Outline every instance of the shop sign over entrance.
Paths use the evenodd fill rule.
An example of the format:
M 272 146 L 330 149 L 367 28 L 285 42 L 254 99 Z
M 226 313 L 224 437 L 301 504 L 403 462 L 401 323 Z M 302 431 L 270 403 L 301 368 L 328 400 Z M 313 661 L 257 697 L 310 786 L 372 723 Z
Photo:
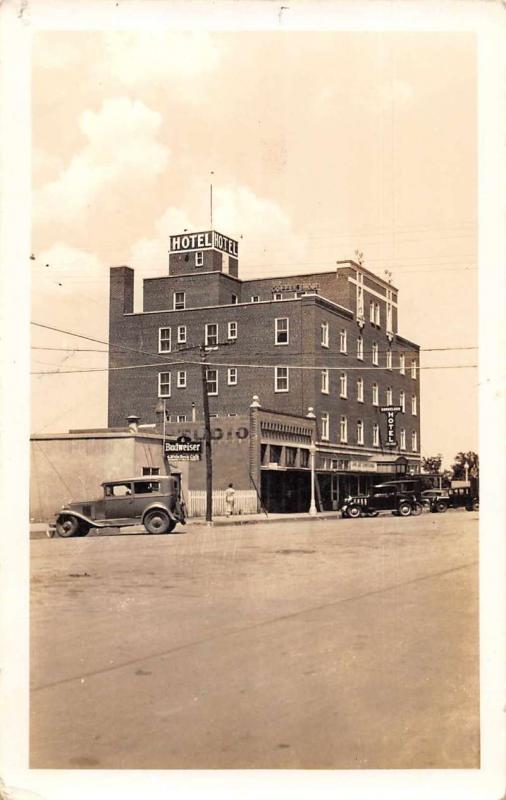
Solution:
M 165 441 L 165 445 L 164 449 L 165 453 L 165 457 L 175 460 L 186 461 L 195 461 L 200 460 L 202 449 L 202 442 L 198 441 L 194 441 L 187 436 L 180 436 L 174 441 Z
M 386 446 L 393 447 L 397 447 L 396 434 L 396 422 L 395 418 L 397 413 L 401 411 L 401 406 L 384 406 L 380 408 L 380 411 L 386 415 L 387 423 L 387 437 L 384 443 Z

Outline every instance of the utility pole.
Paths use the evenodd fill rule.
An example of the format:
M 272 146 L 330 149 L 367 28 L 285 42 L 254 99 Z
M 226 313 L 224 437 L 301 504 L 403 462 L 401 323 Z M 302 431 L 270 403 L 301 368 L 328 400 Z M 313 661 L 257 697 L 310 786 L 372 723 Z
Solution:
M 212 499 L 213 477 L 212 458 L 211 431 L 207 378 L 207 353 L 205 347 L 200 346 L 202 361 L 201 368 L 202 382 L 205 442 L 206 474 L 206 522 L 212 523 Z

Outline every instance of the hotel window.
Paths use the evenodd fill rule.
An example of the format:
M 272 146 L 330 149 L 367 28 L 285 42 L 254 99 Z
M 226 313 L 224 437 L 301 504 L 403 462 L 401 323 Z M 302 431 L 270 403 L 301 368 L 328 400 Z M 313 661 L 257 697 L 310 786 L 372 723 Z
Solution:
M 328 369 L 324 369 L 322 370 L 321 371 L 321 392 L 324 394 L 329 394 L 329 371 Z
M 417 415 L 417 397 L 416 395 L 412 395 L 411 400 L 411 411 L 412 415 Z
M 218 325 L 214 323 L 210 323 L 205 325 L 205 347 L 216 347 L 218 344 Z
M 392 353 L 391 349 L 388 349 L 386 353 L 386 365 L 387 369 L 391 370 L 392 368 Z
M 400 449 L 402 450 L 406 450 L 406 432 L 404 428 L 403 427 L 400 431 Z
M 279 393 L 282 392 L 289 392 L 289 371 L 288 367 L 283 367 L 275 367 L 275 392 Z
M 195 256 L 195 266 L 198 267 L 203 265 L 204 258 L 203 257 L 203 251 L 196 251 Z
M 285 345 L 289 343 L 289 318 L 275 318 L 275 345 Z
M 275 292 L 273 295 L 273 299 L 276 301 L 278 301 L 282 300 L 282 293 L 280 292 Z
M 413 430 L 411 437 L 411 449 L 413 452 L 417 451 L 417 432 Z
M 347 352 L 347 332 L 345 329 L 341 329 L 340 334 L 340 352 L 346 354 Z
M 357 423 L 357 444 L 362 445 L 364 444 L 364 425 L 362 420 L 358 420 Z
M 177 415 L 176 420 L 179 423 L 183 423 L 187 422 L 187 418 L 186 414 L 180 414 L 182 415 Z
M 232 294 L 231 299 L 231 303 L 233 304 L 237 304 L 238 302 L 238 298 L 237 294 Z
M 251 301 L 252 303 L 256 303 L 259 302 L 259 296 L 258 296 L 254 295 L 256 296 L 251 296 Z
M 207 369 L 206 372 L 207 394 L 210 396 L 218 395 L 218 370 L 214 369 Z
M 305 449 L 300 449 L 300 467 L 303 468 L 307 468 L 309 465 L 309 450 Z
M 347 398 L 347 377 L 346 373 L 341 373 L 340 378 L 340 397 L 343 398 Z
M 171 396 L 171 372 L 160 372 L 158 375 L 158 396 L 162 398 Z
M 377 383 L 373 383 L 372 388 L 372 403 L 375 407 L 379 405 L 379 398 L 378 385 Z
M 340 418 L 340 442 L 342 443 L 346 443 L 347 441 L 347 418 L 344 414 Z
M 373 342 L 372 345 L 372 361 L 373 365 L 377 366 L 379 362 L 378 359 L 379 353 L 378 346 L 377 342 Z
M 393 395 L 392 388 L 388 387 L 386 391 L 386 405 L 392 405 L 393 403 Z
M 379 303 L 375 303 L 375 325 L 379 327 L 380 325 L 380 307 Z
M 360 402 L 364 402 L 364 398 L 363 394 L 364 386 L 363 380 L 364 379 L 361 378 L 357 379 L 357 401 Z
M 186 388 L 187 386 L 187 375 L 186 371 L 182 370 L 177 372 L 177 388 Z
M 165 353 L 171 351 L 171 328 L 159 328 L 159 353 Z
M 405 354 L 401 353 L 399 356 L 399 362 L 400 374 L 405 375 Z
M 413 380 L 416 380 L 417 376 L 417 363 L 414 359 L 411 363 L 411 376 Z
M 180 326 L 178 326 L 177 331 L 177 340 L 179 344 L 184 343 L 186 343 L 187 339 L 187 327 L 184 325 Z
M 237 339 L 237 322 L 233 321 L 228 323 L 228 340 L 233 340 Z
M 363 350 L 363 337 L 361 336 L 357 338 L 357 359 L 363 361 L 364 357 Z
M 329 441 L 329 413 L 325 412 L 321 414 L 321 439 L 325 441 Z
M 401 391 L 399 397 L 399 404 L 403 413 L 405 413 L 405 392 L 403 391 Z
M 233 386 L 237 385 L 237 368 L 228 368 L 228 385 Z
M 378 423 L 374 423 L 373 426 L 373 446 L 378 446 L 380 445 L 379 436 L 379 427 Z
M 329 324 L 328 322 L 324 322 L 322 323 L 321 324 L 321 345 L 328 348 L 329 346 Z
M 387 333 L 393 333 L 393 308 L 392 304 L 393 298 L 393 293 L 391 289 L 387 289 L 386 319 L 386 329 Z
M 371 301 L 370 304 L 370 321 L 373 325 L 375 322 L 375 306 L 374 302 Z
M 180 310 L 185 309 L 185 292 L 175 292 L 173 298 L 173 310 Z

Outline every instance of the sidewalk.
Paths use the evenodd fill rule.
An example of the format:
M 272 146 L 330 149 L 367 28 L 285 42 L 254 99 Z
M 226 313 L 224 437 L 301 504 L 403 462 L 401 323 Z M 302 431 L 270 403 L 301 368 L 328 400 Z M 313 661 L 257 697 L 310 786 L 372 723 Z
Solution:
M 185 527 L 188 529 L 195 527 L 207 526 L 209 524 L 214 527 L 219 527 L 245 525 L 277 522 L 286 523 L 296 521 L 314 521 L 330 519 L 339 519 L 340 515 L 338 511 L 330 511 L 326 512 L 319 512 L 316 516 L 312 516 L 308 513 L 280 514 L 252 514 L 234 515 L 230 517 L 222 516 L 214 516 L 212 523 L 207 523 L 204 517 L 192 518 L 188 519 Z M 30 539 L 45 538 L 48 527 L 47 523 L 34 522 L 30 524 Z M 137 525 L 124 528 L 132 533 L 145 532 L 143 525 Z M 109 528 L 104 530 L 110 531 L 118 529 Z

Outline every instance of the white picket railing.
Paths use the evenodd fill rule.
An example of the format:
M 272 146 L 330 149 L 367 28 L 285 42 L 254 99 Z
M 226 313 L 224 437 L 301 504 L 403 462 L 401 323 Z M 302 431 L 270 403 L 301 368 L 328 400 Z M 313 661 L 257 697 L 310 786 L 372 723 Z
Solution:
M 235 490 L 234 515 L 243 514 L 252 514 L 257 513 L 257 493 L 253 490 Z M 188 517 L 204 517 L 206 513 L 206 491 L 189 490 L 187 493 L 186 503 L 187 502 Z M 225 490 L 213 491 L 213 515 L 222 516 L 226 514 Z

